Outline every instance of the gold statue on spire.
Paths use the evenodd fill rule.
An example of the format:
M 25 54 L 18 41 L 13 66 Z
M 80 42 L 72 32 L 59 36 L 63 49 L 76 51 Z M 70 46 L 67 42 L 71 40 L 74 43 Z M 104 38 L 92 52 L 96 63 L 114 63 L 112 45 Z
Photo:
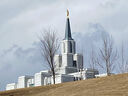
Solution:
M 67 8 L 67 18 L 69 18 L 69 10 Z

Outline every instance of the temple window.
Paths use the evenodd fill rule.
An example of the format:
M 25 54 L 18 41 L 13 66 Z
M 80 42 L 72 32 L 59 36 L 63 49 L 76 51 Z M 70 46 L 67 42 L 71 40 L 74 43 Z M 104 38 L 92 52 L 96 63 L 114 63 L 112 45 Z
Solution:
M 73 67 L 77 67 L 76 61 L 73 61 Z
M 70 41 L 70 53 L 72 53 L 72 43 Z

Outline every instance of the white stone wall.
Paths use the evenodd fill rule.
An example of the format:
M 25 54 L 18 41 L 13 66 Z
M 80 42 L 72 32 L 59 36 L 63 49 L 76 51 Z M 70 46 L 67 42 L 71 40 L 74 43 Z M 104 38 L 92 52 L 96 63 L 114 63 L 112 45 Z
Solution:
M 6 89 L 7 90 L 9 90 L 18 88 L 33 87 L 29 85 L 33 84 L 35 86 L 39 86 L 53 84 L 53 79 L 48 72 L 44 71 L 41 72 L 37 73 L 36 73 L 34 78 L 31 76 L 22 76 L 18 78 L 18 83 L 7 84 Z M 85 69 L 80 72 L 77 72 L 77 71 L 73 73 L 69 72 L 71 74 L 62 74 L 56 75 L 55 79 L 56 83 L 56 84 L 60 83 L 73 81 L 81 79 L 81 78 L 84 79 L 94 78 L 97 73 L 98 75 L 98 71 L 93 69 Z M 74 71 L 73 67 L 66 67 L 63 69 L 61 69 L 61 71 L 63 70 L 67 71 L 66 70 Z
M 54 60 L 56 68 L 58 68 L 62 66 L 62 56 L 60 55 L 55 55 Z
M 76 60 L 77 68 L 79 69 L 83 69 L 83 55 L 79 54 L 74 54 L 73 58 L 74 60 L 75 62 Z
M 61 48 L 62 52 L 61 50 L 62 54 L 67 53 L 71 53 L 75 54 L 76 47 L 75 46 L 75 41 L 73 40 L 63 40 L 61 44 Z M 70 52 L 70 47 L 72 47 L 72 52 Z M 71 44 L 71 45 L 70 46 L 70 44 Z
M 59 74 L 61 75 L 56 75 L 55 78 L 55 82 L 56 84 L 66 82 L 74 81 L 74 77 L 71 75 Z M 53 77 L 52 76 L 50 77 L 45 77 L 44 84 L 45 85 L 53 84 Z
M 42 74 L 43 73 L 36 73 L 34 79 L 35 77 L 35 86 L 40 86 L 45 84 L 43 84 L 44 82 L 44 78 Z
M 62 54 L 62 67 L 73 67 L 73 54 L 67 53 L 69 54 Z
M 93 69 L 87 68 L 89 69 L 83 69 L 82 71 L 78 72 L 76 72 L 68 74 L 69 75 L 71 75 L 75 77 L 78 77 L 78 79 L 83 79 L 83 80 L 91 78 L 95 78 L 95 75 L 100 73 L 97 71 L 99 70 Z
M 48 85 L 52 84 L 52 78 L 50 77 L 45 77 L 44 80 L 44 85 Z
M 27 87 L 27 83 L 29 79 L 33 78 L 33 76 L 22 76 L 18 77 L 17 89 L 18 88 L 26 88 Z
M 7 84 L 6 89 L 7 90 L 12 90 L 17 88 L 17 84 L 15 83 L 10 83 L 12 84 Z
M 33 87 L 34 85 L 34 78 L 30 78 L 32 79 L 28 79 L 27 83 L 27 87 Z
M 18 77 L 18 83 L 17 88 L 23 88 L 27 87 L 27 81 L 25 80 L 25 76 L 20 76 L 22 77 Z
M 40 72 L 35 74 L 34 78 L 35 86 L 40 86 L 44 85 L 44 84 L 45 80 L 44 82 L 45 77 L 50 77 L 50 73 L 47 72 L 49 71 L 42 71 Z

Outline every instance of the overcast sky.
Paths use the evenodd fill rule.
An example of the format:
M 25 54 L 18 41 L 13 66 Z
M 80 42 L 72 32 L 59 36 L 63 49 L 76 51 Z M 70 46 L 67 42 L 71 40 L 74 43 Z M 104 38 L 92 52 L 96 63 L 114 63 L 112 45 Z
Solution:
M 98 41 L 98 35 L 101 33 L 105 32 L 113 36 L 115 42 L 118 47 L 122 41 L 122 40 L 126 42 L 127 44 L 128 38 L 127 39 L 128 33 L 128 8 L 127 3 L 128 5 L 128 0 L 0 0 L 0 90 L 4 89 L 6 84 L 8 83 L 12 83 L 17 81 L 18 76 L 25 75 L 34 75 L 34 73 L 38 72 L 46 68 L 42 65 L 42 60 L 39 49 L 39 42 L 38 37 L 43 28 L 48 28 L 49 26 L 53 26 L 57 29 L 58 33 L 62 38 L 60 39 L 63 39 L 66 20 L 66 12 L 67 8 L 69 9 L 70 13 L 70 18 L 73 36 L 79 45 L 77 46 L 81 46 L 83 41 L 81 40 L 85 40 L 87 44 L 94 41 L 89 41 L 91 40 L 95 40 L 95 44 L 99 44 L 96 41 Z M 84 43 L 86 46 L 85 42 Z

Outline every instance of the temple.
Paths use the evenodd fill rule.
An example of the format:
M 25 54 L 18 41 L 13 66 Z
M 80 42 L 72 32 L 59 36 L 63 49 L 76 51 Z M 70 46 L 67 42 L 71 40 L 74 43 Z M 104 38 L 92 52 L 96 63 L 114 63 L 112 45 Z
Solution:
M 96 75 L 100 73 L 95 69 L 85 68 L 83 66 L 83 55 L 81 54 L 76 53 L 76 45 L 75 41 L 72 37 L 70 24 L 69 15 L 69 11 L 67 10 L 66 26 L 65 31 L 65 36 L 61 43 L 61 54 L 55 55 L 54 59 L 56 64 L 55 71 L 56 75 L 55 76 L 55 82 L 56 84 L 59 83 L 74 81 L 79 80 L 83 80 L 91 78 L 95 78 L 95 74 Z M 53 78 L 50 71 L 49 70 L 45 70 L 35 74 L 34 76 L 22 76 L 18 77 L 18 82 L 16 83 L 7 84 L 6 89 L 6 90 L 10 90 L 19 88 L 23 88 L 35 86 L 41 86 L 46 85 L 53 84 Z

